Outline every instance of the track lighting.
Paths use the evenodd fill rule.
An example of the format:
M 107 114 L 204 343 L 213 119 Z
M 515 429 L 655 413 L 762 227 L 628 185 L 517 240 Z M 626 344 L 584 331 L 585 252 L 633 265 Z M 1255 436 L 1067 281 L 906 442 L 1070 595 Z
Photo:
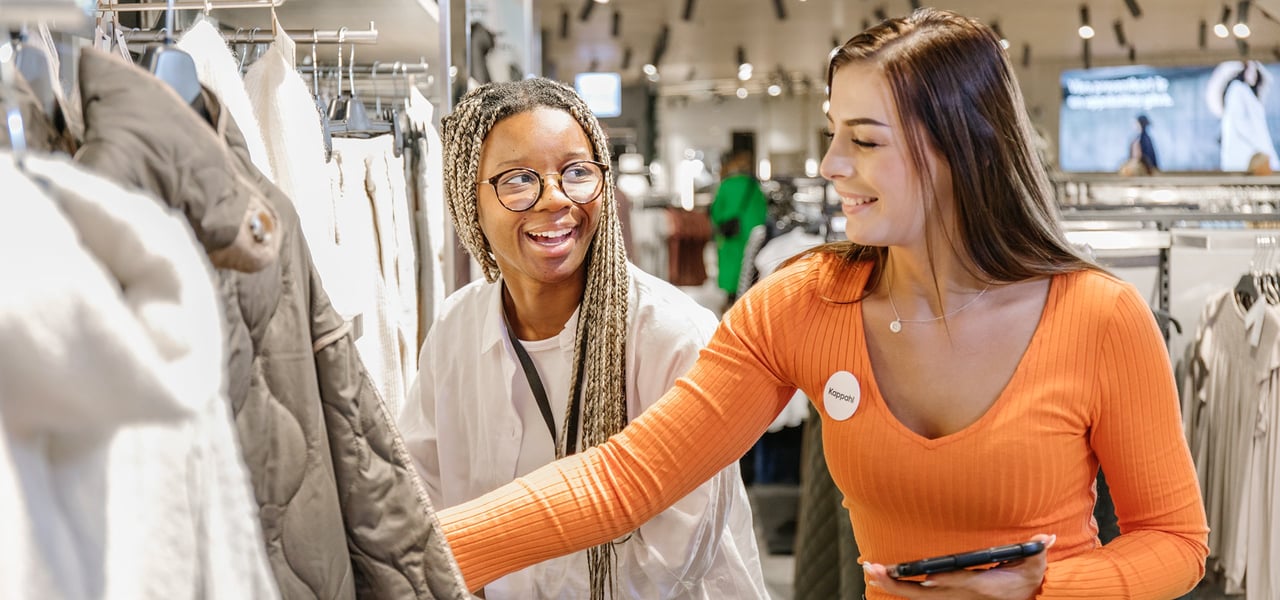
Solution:
M 692 20 L 694 5 L 695 0 L 685 0 L 685 1 L 682 13 L 682 20 L 687 22 Z
M 879 21 L 887 20 L 888 16 L 883 6 L 878 6 L 874 8 L 873 13 L 874 17 Z
M 559 34 L 561 39 L 567 39 L 569 34 L 569 28 L 570 18 L 568 9 L 561 7 L 560 24 L 560 29 Z
M 782 0 L 774 0 L 773 2 L 776 16 L 778 20 L 786 20 L 787 17 L 785 7 Z
M 1024 68 L 1029 67 L 1031 62 L 1031 48 L 1029 43 L 1024 43 L 1022 47 L 1022 54 L 1021 63 Z
M 993 21 L 990 27 L 999 39 L 999 41 L 1002 47 L 1007 50 L 1010 46 L 1010 42 L 1003 33 L 1001 29 L 998 21 Z
M 592 12 L 597 3 L 596 0 L 584 0 L 584 4 L 579 15 L 579 21 L 585 22 L 589 19 Z
M 651 61 L 648 63 L 656 67 L 659 65 L 667 49 L 670 27 L 664 23 L 660 29 L 654 47 Z
M 1113 29 L 1118 45 L 1122 47 L 1127 46 L 1127 41 L 1124 30 L 1122 20 L 1116 19 L 1113 23 Z
M 1081 20 L 1081 24 L 1078 30 L 1078 34 L 1083 40 L 1088 40 L 1094 37 L 1095 33 L 1094 29 L 1090 26 L 1089 10 L 1088 5 L 1081 5 L 1080 10 Z
M 1227 24 L 1231 15 L 1231 8 L 1224 4 L 1221 18 L 1217 24 L 1215 24 L 1213 29 L 1215 34 L 1218 38 L 1227 38 L 1230 34 Z
M 621 62 L 620 69 L 621 71 L 625 71 L 629 69 L 632 59 L 632 50 L 631 46 L 627 46 L 624 50 Z
M 1137 5 L 1137 0 L 1125 0 L 1125 3 L 1131 15 L 1136 19 L 1142 17 L 1142 11 L 1138 4 Z
M 1248 17 L 1248 10 L 1250 6 L 1250 0 L 1240 0 L 1237 6 L 1236 22 L 1232 28 L 1232 33 L 1238 38 L 1248 38 L 1251 32 L 1247 23 Z
M 612 13 L 611 28 L 611 36 L 615 38 L 619 37 L 620 33 L 621 14 L 619 10 L 615 8 Z
M 1207 46 L 1207 37 L 1208 25 L 1206 19 L 1201 19 L 1199 24 L 1198 39 L 1198 47 L 1204 50 Z

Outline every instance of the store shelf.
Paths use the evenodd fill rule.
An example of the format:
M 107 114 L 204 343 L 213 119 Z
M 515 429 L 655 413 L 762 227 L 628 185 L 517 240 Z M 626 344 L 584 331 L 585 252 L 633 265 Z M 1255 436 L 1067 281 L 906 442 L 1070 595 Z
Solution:
M 348 0 L 289 0 L 275 11 L 282 25 L 289 29 L 322 29 L 331 30 L 347 27 L 353 29 L 367 29 L 371 20 L 379 32 L 377 44 L 356 46 L 355 56 L 358 64 L 370 64 L 376 61 L 390 63 L 395 61 L 416 62 L 423 60 L 432 65 L 439 63 L 439 10 L 436 0 L 363 0 L 359 2 Z M 270 11 L 259 9 L 230 9 L 218 11 L 213 15 L 226 27 L 251 29 L 255 28 L 270 29 Z M 319 61 L 330 64 L 336 61 L 337 46 L 323 45 L 318 48 Z M 348 46 L 344 51 L 344 62 L 350 50 Z

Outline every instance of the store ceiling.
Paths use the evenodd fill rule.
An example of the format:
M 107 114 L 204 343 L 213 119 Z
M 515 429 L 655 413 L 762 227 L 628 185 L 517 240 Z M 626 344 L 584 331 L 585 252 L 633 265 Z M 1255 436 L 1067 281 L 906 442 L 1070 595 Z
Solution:
M 828 51 L 876 19 L 877 10 L 894 17 L 906 14 L 916 2 L 905 0 L 638 0 L 615 0 L 592 6 L 587 21 L 579 19 L 590 0 L 552 0 L 540 2 L 544 57 L 554 66 L 554 75 L 564 80 L 591 68 L 622 71 L 627 79 L 638 80 L 642 64 L 651 61 L 661 28 L 669 27 L 667 49 L 660 64 L 661 88 L 665 93 L 703 86 L 711 79 L 732 85 L 737 72 L 736 48 L 741 45 L 757 76 L 780 69 L 820 81 Z M 1135 19 L 1123 0 L 1088 1 L 1091 23 L 1097 33 L 1090 45 L 1094 65 L 1129 64 L 1129 49 L 1119 44 L 1112 24 L 1118 19 L 1139 64 L 1205 64 L 1239 55 L 1234 39 L 1217 39 L 1211 31 L 1225 5 L 1223 0 L 1134 0 L 1143 14 Z M 1081 0 L 939 0 L 932 5 L 997 23 L 1011 43 L 1010 53 L 1016 63 L 1021 63 L 1024 43 L 1030 47 L 1030 66 L 1057 70 L 1082 67 L 1082 41 L 1076 33 L 1081 21 Z M 1280 25 L 1264 16 L 1265 11 L 1280 17 L 1280 0 L 1254 1 L 1250 14 L 1252 57 L 1280 62 Z M 1201 20 L 1209 27 L 1205 50 L 1198 45 Z M 612 36 L 613 12 L 619 13 L 619 36 Z M 567 37 L 562 35 L 562 12 L 568 15 Z M 692 5 L 691 20 L 681 19 L 687 3 Z M 631 48 L 631 63 L 622 69 L 626 48 Z M 782 5 L 786 18 L 779 19 L 775 6 Z M 1234 14 L 1238 2 L 1228 0 Z

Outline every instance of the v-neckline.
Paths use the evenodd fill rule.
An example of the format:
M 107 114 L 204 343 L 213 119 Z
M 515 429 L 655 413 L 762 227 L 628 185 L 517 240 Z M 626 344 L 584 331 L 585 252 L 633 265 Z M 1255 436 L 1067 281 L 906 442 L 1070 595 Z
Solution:
M 1010 391 L 1019 385 L 1032 355 L 1039 354 L 1038 349 L 1044 343 L 1043 339 L 1047 325 L 1058 302 L 1058 296 L 1061 292 L 1062 279 L 1074 274 L 1051 275 L 1044 306 L 1030 341 L 1024 349 L 1012 374 L 990 406 L 975 420 L 957 431 L 935 438 L 930 438 L 918 433 L 903 423 L 890 409 L 879 385 L 868 346 L 862 302 L 856 302 L 857 310 L 856 319 L 862 326 L 859 334 L 861 341 L 858 351 L 858 358 L 866 367 L 866 378 L 871 398 L 882 418 L 903 436 L 928 449 L 935 449 L 969 437 L 982 429 L 1009 403 Z M 862 283 L 865 289 L 867 272 Z

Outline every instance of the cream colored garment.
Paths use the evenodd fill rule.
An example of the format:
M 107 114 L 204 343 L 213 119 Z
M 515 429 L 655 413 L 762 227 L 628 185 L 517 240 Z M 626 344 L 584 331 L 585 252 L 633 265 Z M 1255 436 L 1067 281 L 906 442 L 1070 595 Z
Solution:
M 291 38 L 282 32 L 262 56 L 246 72 L 244 81 L 263 135 L 263 139 L 277 186 L 292 200 L 300 219 L 301 228 L 326 291 L 331 297 L 346 285 L 347 275 L 339 262 L 335 228 L 335 190 L 331 185 L 323 142 L 323 130 L 315 104 L 306 83 L 294 68 L 295 45 Z
M 222 102 L 243 135 L 252 161 L 257 168 L 269 179 L 274 180 L 274 175 L 258 121 L 243 80 L 240 75 L 239 63 L 214 25 L 208 19 L 198 18 L 196 23 L 184 34 L 175 46 L 191 55 L 195 63 L 200 83 L 212 91 Z
M 377 140 L 335 138 L 333 142 L 334 157 L 341 174 L 341 195 L 337 210 L 338 236 L 341 240 L 342 259 L 352 277 L 350 285 L 355 286 L 351 299 L 352 314 L 343 314 L 344 318 L 360 320 L 362 333 L 355 342 L 359 355 L 383 401 L 395 415 L 402 403 L 406 387 L 404 365 L 400 352 L 398 320 L 400 313 L 398 289 L 386 279 L 382 261 L 385 254 L 395 255 L 394 226 L 388 207 L 378 210 L 379 203 L 389 203 L 390 192 L 382 146 Z M 380 162 L 382 167 L 371 172 L 370 165 Z
M 0 153 L 0 178 L 11 200 L 0 223 L 0 254 L 23 259 L 0 261 L 0 278 L 10 293 L 0 294 L 0 433 L 7 452 L 16 486 L 0 486 L 0 516 L 6 554 L 18 545 L 22 561 L 0 564 L 0 580 L 23 598 L 190 599 L 203 598 L 274 598 L 278 596 L 265 556 L 254 503 L 227 405 L 223 378 L 221 321 L 206 259 L 185 222 L 149 198 L 125 190 L 61 160 L 27 157 L 28 176 L 15 172 L 11 157 Z

